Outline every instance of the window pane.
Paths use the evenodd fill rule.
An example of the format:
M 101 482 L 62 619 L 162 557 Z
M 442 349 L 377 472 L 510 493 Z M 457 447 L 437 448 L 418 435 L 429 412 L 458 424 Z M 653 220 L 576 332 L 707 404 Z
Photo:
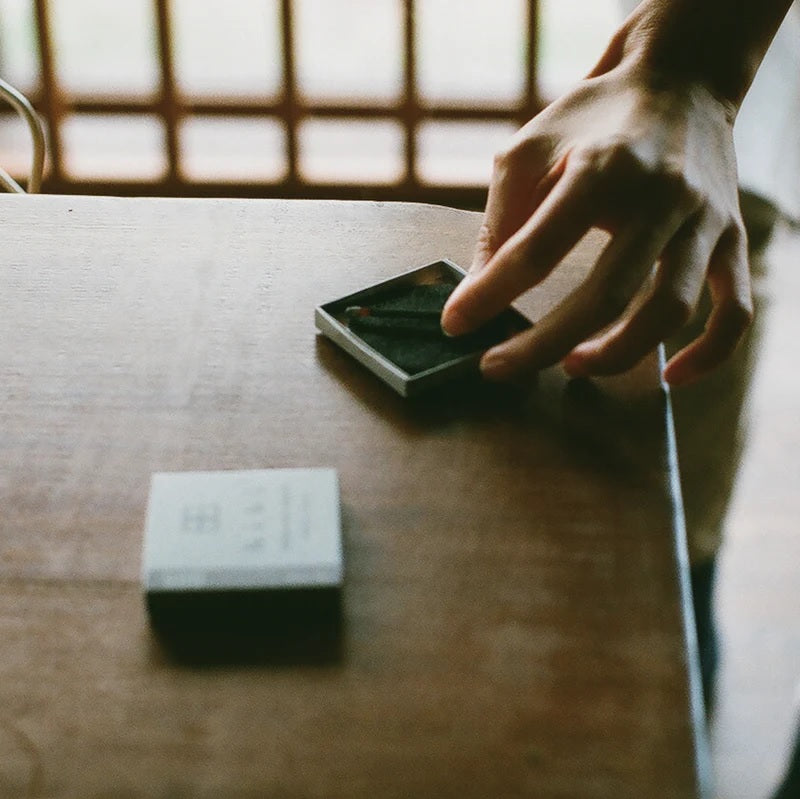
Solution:
M 527 3 L 523 0 L 469 0 L 417 0 L 417 19 L 418 82 L 421 99 L 430 103 L 471 104 L 516 104 L 521 100 L 524 84 Z
M 165 134 L 162 121 L 157 117 L 149 115 L 115 115 L 109 114 L 77 115 L 66 117 L 61 128 L 66 170 L 76 177 L 95 179 L 152 180 L 163 177 L 166 173 Z
M 295 0 L 295 38 L 298 83 L 303 96 L 312 101 L 394 100 L 402 93 L 403 68 L 402 47 L 402 13 L 401 0 Z
M 67 92 L 78 95 L 101 94 L 145 95 L 154 92 L 159 84 L 159 71 L 157 67 L 153 5 L 151 0 L 58 0 L 49 4 L 52 13 L 55 54 L 62 86 Z
M 342 183 L 346 182 L 372 184 L 391 183 L 401 180 L 404 175 L 404 131 L 398 123 L 390 120 L 344 120 L 308 119 L 299 127 L 300 155 L 300 170 L 303 178 L 311 182 L 332 183 Z
M 29 93 L 34 89 L 39 79 L 37 57 L 38 48 L 31 0 L 0 0 L 0 74 L 8 82 L 24 93 Z
M 13 177 L 19 182 L 25 183 L 29 178 L 32 160 L 33 147 L 28 126 L 14 111 L 0 116 L 0 165 Z M 49 170 L 49 158 L 45 157 L 45 177 Z
M 286 137 L 284 125 L 276 119 L 250 119 L 194 116 L 183 120 L 179 129 L 181 152 L 181 171 L 190 180 L 232 180 L 246 182 L 276 182 L 285 177 L 288 169 L 286 149 Z
M 494 155 L 517 128 L 514 124 L 503 122 L 443 122 L 429 121 L 420 125 L 417 134 L 417 146 L 418 150 L 417 173 L 420 180 L 430 184 L 473 186 L 487 186 L 491 176 Z
M 616 0 L 540 0 L 539 63 L 539 77 L 540 89 L 544 97 L 551 99 L 559 95 L 586 74 L 599 58 L 611 36 L 621 21 L 620 3 Z
M 275 96 L 279 92 L 282 74 L 279 9 L 276 0 L 173 0 L 171 20 L 175 49 L 175 65 L 178 84 L 188 96 L 206 96 L 218 94 L 244 96 Z

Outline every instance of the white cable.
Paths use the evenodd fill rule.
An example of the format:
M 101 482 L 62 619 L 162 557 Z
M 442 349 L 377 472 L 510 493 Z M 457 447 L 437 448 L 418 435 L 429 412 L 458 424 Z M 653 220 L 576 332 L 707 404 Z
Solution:
M 44 167 L 45 147 L 44 131 L 41 121 L 27 98 L 4 80 L 0 79 L 0 93 L 7 101 L 27 123 L 30 131 L 33 143 L 33 152 L 31 169 L 27 187 L 27 193 L 36 193 L 40 190 Z M 9 176 L 5 170 L 0 169 L 0 185 L 7 191 L 18 193 L 24 192 L 21 186 Z

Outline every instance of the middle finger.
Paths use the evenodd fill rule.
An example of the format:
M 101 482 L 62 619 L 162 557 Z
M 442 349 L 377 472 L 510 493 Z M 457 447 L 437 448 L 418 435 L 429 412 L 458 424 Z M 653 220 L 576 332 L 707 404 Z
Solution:
M 540 369 L 558 362 L 579 344 L 621 316 L 636 293 L 647 278 L 660 254 L 681 224 L 683 214 L 676 211 L 656 226 L 648 219 L 643 218 L 617 234 L 604 249 L 587 279 L 530 329 L 488 351 L 480 363 L 485 376 L 491 379 L 505 379 L 521 373 Z

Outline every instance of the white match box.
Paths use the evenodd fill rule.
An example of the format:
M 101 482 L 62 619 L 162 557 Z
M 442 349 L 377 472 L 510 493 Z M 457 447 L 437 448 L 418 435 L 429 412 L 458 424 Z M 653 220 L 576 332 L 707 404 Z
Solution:
M 336 471 L 327 467 L 261 470 L 157 473 L 152 476 L 145 531 L 141 578 L 152 622 L 157 629 L 185 632 L 188 627 L 205 631 L 216 628 L 227 632 L 233 623 L 244 629 L 270 632 L 280 628 L 283 636 L 318 620 L 314 616 L 331 618 L 331 608 L 338 605 L 343 578 L 343 565 L 338 478 Z
M 142 577 L 145 591 L 228 590 L 235 589 L 340 586 L 343 576 L 338 479 L 335 470 L 319 468 L 232 471 L 156 473 L 152 478 L 146 525 Z

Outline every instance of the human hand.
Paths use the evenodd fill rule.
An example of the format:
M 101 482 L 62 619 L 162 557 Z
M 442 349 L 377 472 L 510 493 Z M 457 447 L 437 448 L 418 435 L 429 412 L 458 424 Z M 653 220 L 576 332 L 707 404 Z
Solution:
M 732 138 L 733 108 L 699 85 L 657 86 L 639 65 L 625 62 L 606 72 L 591 77 L 529 121 L 496 159 L 484 219 L 471 272 L 450 297 L 442 317 L 443 328 L 451 335 L 467 333 L 506 308 L 520 294 L 543 280 L 592 226 L 608 231 L 610 239 L 584 282 L 531 328 L 485 353 L 480 365 L 487 378 L 503 380 L 561 362 L 572 376 L 610 374 L 626 371 L 687 322 L 707 282 L 713 305 L 704 333 L 671 358 L 663 375 L 670 384 L 689 383 L 710 371 L 731 354 L 752 316 L 746 238 L 738 205 L 737 173 Z

